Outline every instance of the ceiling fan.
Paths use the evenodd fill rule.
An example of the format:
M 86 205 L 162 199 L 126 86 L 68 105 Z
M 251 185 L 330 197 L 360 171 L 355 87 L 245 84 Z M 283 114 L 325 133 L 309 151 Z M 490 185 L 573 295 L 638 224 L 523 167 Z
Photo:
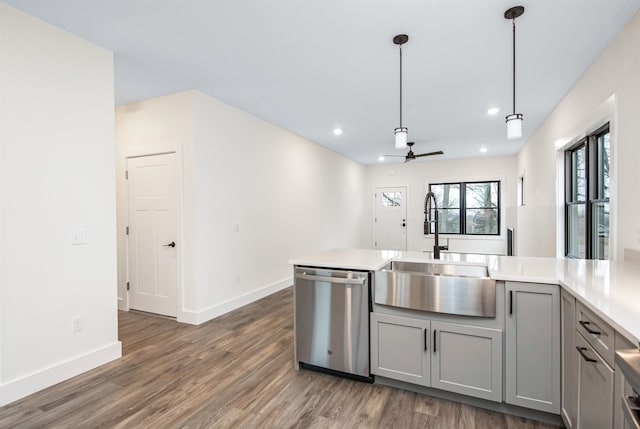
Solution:
M 407 155 L 383 155 L 386 157 L 404 157 L 405 159 L 405 163 L 420 157 L 432 156 L 437 155 L 443 155 L 444 153 L 442 150 L 431 152 L 419 154 L 415 154 L 412 150 L 412 146 L 413 146 L 415 142 L 408 142 L 407 145 L 409 149 Z

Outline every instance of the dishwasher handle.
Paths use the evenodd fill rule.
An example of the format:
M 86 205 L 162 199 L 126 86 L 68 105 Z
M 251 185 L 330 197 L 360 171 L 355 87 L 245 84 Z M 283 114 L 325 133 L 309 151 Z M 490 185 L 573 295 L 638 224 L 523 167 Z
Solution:
M 345 284 L 360 285 L 364 285 L 366 281 L 366 277 L 358 278 L 345 278 L 337 277 L 319 276 L 311 275 L 304 273 L 300 274 L 296 272 L 296 278 L 304 280 L 318 281 L 332 283 Z

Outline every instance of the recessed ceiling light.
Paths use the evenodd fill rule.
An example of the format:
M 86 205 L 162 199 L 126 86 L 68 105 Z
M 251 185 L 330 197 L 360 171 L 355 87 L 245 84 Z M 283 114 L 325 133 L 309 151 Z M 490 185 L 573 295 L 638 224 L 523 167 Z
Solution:
M 498 113 L 499 113 L 500 109 L 495 107 L 488 109 L 487 113 L 490 115 L 494 115 Z
M 383 161 L 385 160 L 385 157 L 381 155 L 380 157 L 379 155 L 378 161 L 382 162 Z
M 480 150 L 481 153 L 485 153 L 489 150 L 485 147 L 482 147 Z
M 337 135 L 341 135 L 343 132 L 344 131 L 340 128 L 335 128 L 333 131 L 334 134 Z

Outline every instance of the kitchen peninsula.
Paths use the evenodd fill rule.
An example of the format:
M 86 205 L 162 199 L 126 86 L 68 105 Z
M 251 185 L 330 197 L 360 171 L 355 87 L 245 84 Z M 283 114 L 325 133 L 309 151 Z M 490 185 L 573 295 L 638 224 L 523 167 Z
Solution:
M 617 349 L 637 348 L 640 335 L 640 266 L 634 263 L 554 258 L 514 257 L 443 252 L 440 260 L 433 260 L 431 252 L 334 249 L 291 260 L 296 272 L 296 285 L 302 269 L 312 268 L 318 271 L 345 270 L 349 272 L 369 273 L 369 281 L 363 280 L 369 303 L 370 371 L 376 382 L 493 409 L 550 421 L 561 416 L 568 428 L 586 427 L 579 422 L 598 417 L 606 428 L 621 420 L 618 394 L 625 383 L 615 371 L 614 356 Z M 491 298 L 495 307 L 494 317 L 474 317 L 449 310 L 424 311 L 389 303 L 399 301 L 398 295 L 416 293 L 416 288 L 409 290 L 409 273 L 395 273 L 394 267 L 411 266 L 410 275 L 436 281 L 434 297 L 447 299 L 446 273 L 432 274 L 437 265 L 486 267 L 486 286 L 495 288 Z M 588 392 L 581 391 L 593 374 L 604 380 Z M 380 287 L 385 277 L 390 277 L 397 288 L 390 292 Z M 596 417 L 590 416 L 590 400 L 602 404 Z M 432 273 L 422 274 L 415 272 L 428 264 Z M 392 299 L 381 300 L 380 294 L 393 294 Z M 326 325 L 335 330 L 336 319 Z M 321 319 L 316 307 L 314 317 Z M 462 287 L 457 282 L 450 287 Z

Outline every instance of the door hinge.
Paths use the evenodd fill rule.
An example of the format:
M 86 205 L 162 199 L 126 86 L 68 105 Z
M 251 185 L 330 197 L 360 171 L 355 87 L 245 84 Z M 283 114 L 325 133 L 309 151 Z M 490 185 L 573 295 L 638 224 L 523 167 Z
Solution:
M 374 247 L 377 247 L 377 241 L 374 242 Z
M 377 217 L 374 217 L 374 222 L 377 222 Z
M 126 290 L 129 291 L 130 289 L 130 283 L 128 282 L 126 282 Z
M 129 227 L 128 225 L 125 229 L 126 236 L 127 235 L 129 235 Z
M 128 170 L 125 170 L 125 179 L 128 179 Z

